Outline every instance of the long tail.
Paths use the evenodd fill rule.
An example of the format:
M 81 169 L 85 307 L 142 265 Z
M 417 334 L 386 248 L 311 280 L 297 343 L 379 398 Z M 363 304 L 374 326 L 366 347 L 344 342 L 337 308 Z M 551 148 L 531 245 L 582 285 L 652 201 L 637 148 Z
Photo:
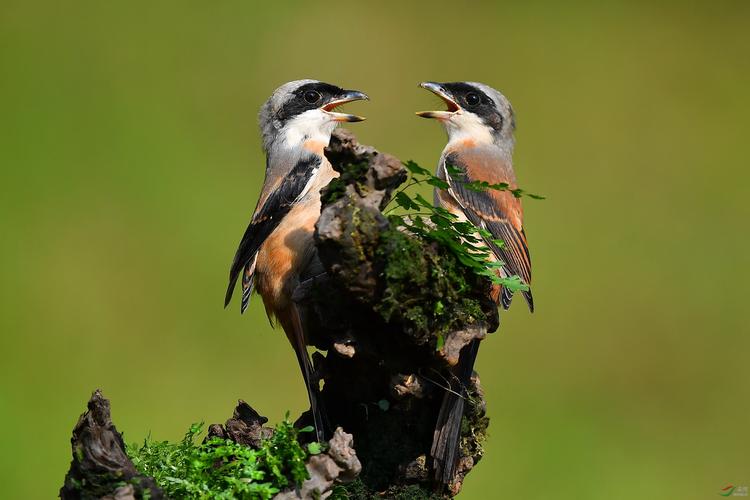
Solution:
M 324 442 L 326 435 L 326 429 L 324 412 L 319 397 L 319 390 L 318 385 L 314 380 L 314 372 L 312 364 L 307 352 L 303 323 L 300 310 L 293 304 L 289 309 L 289 318 L 284 318 L 282 324 L 289 340 L 293 347 L 305 382 L 318 441 Z
M 455 378 L 450 383 L 450 389 L 444 396 L 434 432 L 431 454 L 433 458 L 434 465 L 435 479 L 446 486 L 452 482 L 458 459 L 461 425 L 467 394 L 467 388 L 470 383 L 473 368 L 477 355 L 480 341 L 476 338 L 460 352 L 459 362 L 454 369 Z

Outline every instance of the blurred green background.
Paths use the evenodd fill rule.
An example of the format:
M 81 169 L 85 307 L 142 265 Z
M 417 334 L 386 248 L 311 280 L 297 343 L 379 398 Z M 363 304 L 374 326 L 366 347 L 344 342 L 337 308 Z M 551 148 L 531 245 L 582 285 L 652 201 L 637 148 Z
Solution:
M 276 86 L 288 80 L 311 77 L 366 91 L 373 100 L 347 107 L 370 118 L 351 127 L 363 142 L 427 166 L 435 165 L 446 138 L 436 123 L 414 117 L 413 111 L 434 106 L 437 100 L 416 86 L 421 80 L 477 80 L 501 89 L 512 101 L 518 117 L 516 168 L 522 186 L 549 199 L 526 202 L 526 224 L 534 261 L 536 313 L 530 316 L 520 302 L 504 318 L 503 330 L 485 341 L 478 362 L 492 420 L 486 457 L 467 481 L 461 498 L 713 499 L 726 484 L 750 485 L 750 355 L 748 199 L 750 195 L 750 6 L 749 2 L 595 3 L 526 2 L 526 6 L 451 2 L 174 2 L 34 2 L 6 0 L 0 4 L 0 227 L 3 235 L 0 250 L 0 414 L 2 498 L 54 498 L 70 461 L 69 434 L 91 391 L 99 386 L 112 401 L 114 421 L 128 440 L 179 438 L 192 421 L 222 422 L 240 397 L 274 420 L 302 411 L 307 402 L 294 357 L 282 333 L 271 329 L 258 299 L 243 318 L 235 305 L 222 309 L 228 266 L 259 194 L 264 164 L 256 121 L 257 109 Z

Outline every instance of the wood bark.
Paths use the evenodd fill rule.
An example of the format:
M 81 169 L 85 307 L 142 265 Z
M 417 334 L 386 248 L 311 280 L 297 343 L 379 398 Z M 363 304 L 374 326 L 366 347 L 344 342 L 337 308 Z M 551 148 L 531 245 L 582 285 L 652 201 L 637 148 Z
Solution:
M 488 423 L 483 395 L 475 373 L 468 388 L 456 470 L 448 484 L 435 478 L 433 459 L 430 454 L 438 413 L 446 391 L 457 390 L 453 370 L 464 347 L 497 328 L 497 308 L 489 297 L 489 284 L 483 279 L 468 278 L 472 289 L 463 293 L 481 307 L 480 313 L 472 316 L 459 311 L 447 330 L 426 312 L 422 318 L 417 311 L 434 311 L 440 298 L 428 294 L 437 279 L 446 279 L 442 262 L 449 260 L 445 250 L 396 230 L 383 212 L 393 193 L 408 177 L 401 160 L 358 143 L 352 134 L 342 129 L 335 133 L 325 153 L 341 176 L 323 190 L 323 204 L 315 235 L 318 258 L 325 272 L 304 281 L 293 295 L 305 314 L 310 344 L 320 350 L 313 355 L 315 375 L 322 388 L 320 395 L 330 430 L 340 428 L 353 436 L 353 449 L 340 429 L 331 440 L 339 443 L 334 448 L 349 459 L 324 454 L 307 463 L 312 479 L 301 489 L 281 493 L 279 498 L 313 498 L 313 490 L 325 497 L 339 480 L 357 478 L 347 494 L 352 498 L 395 498 L 408 492 L 411 498 L 448 498 L 458 493 L 467 474 L 482 456 L 482 443 Z M 64 498 L 81 498 L 80 482 L 85 478 L 89 498 L 140 498 L 142 490 L 150 489 L 152 500 L 162 494 L 151 478 L 140 476 L 125 455 L 121 439 L 109 417 L 109 404 L 97 391 L 73 433 L 73 461 L 60 495 Z M 271 431 L 262 425 L 266 421 L 242 401 L 227 424 L 210 426 L 209 434 L 228 438 L 253 447 Z M 408 260 L 402 253 L 405 242 L 417 249 Z M 297 422 L 300 426 L 313 423 L 308 411 Z M 111 489 L 114 478 L 127 481 L 128 486 Z

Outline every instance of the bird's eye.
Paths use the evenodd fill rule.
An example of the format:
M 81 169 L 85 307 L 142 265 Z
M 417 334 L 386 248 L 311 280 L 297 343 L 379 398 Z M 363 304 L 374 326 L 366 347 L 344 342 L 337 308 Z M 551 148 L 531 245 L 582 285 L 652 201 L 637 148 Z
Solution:
M 321 99 L 321 95 L 318 91 L 309 90 L 304 93 L 303 97 L 305 101 L 311 104 L 313 104 L 317 102 Z
M 479 104 L 481 100 L 478 94 L 471 92 L 472 93 L 468 93 L 465 97 L 466 101 L 469 106 L 475 106 Z

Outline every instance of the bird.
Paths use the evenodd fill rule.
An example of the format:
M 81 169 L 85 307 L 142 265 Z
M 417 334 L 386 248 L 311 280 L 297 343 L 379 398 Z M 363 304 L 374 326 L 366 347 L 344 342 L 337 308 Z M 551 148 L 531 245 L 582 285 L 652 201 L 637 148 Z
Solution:
M 510 191 L 491 190 L 477 191 L 466 187 L 466 182 L 483 181 L 493 184 L 506 183 L 511 190 L 518 188 L 512 162 L 514 144 L 515 118 L 511 104 L 505 96 L 490 86 L 475 82 L 423 82 L 419 86 L 438 96 L 447 106 L 446 110 L 417 112 L 418 116 L 439 120 L 445 129 L 449 138 L 438 163 L 436 176 L 447 183 L 448 189 L 434 188 L 434 203 L 450 212 L 461 221 L 467 221 L 491 234 L 493 238 L 482 238 L 490 251 L 490 258 L 502 262 L 503 266 L 499 270 L 500 277 L 518 276 L 525 285 L 531 285 L 531 261 L 523 224 L 522 202 Z M 438 417 L 431 450 L 436 478 L 444 484 L 450 484 L 455 472 L 464 404 L 479 346 L 479 340 L 475 339 L 462 350 L 457 365 L 453 368 L 454 386 L 445 394 Z M 510 307 L 513 296 L 512 291 L 499 285 L 494 285 L 491 298 L 506 310 Z M 522 292 L 530 311 L 535 310 L 531 288 Z M 492 240 L 503 240 L 503 246 Z
M 241 239 L 230 267 L 229 282 L 225 297 L 225 308 L 229 305 L 240 274 L 242 294 L 240 310 L 244 314 L 254 289 L 261 296 L 268 318 L 281 326 L 294 350 L 305 382 L 318 441 L 323 441 L 325 436 L 324 414 L 318 401 L 318 385 L 313 379 L 313 368 L 307 352 L 307 339 L 305 329 L 305 311 L 291 299 L 301 281 L 322 271 L 316 257 L 313 234 L 321 209 L 320 190 L 338 175 L 324 155 L 324 149 L 329 143 L 333 131 L 341 122 L 360 122 L 364 117 L 337 112 L 336 108 L 349 102 L 369 99 L 362 91 L 350 90 L 316 80 L 305 79 L 288 82 L 276 89 L 259 110 L 259 123 L 266 160 L 264 183 L 252 217 Z

